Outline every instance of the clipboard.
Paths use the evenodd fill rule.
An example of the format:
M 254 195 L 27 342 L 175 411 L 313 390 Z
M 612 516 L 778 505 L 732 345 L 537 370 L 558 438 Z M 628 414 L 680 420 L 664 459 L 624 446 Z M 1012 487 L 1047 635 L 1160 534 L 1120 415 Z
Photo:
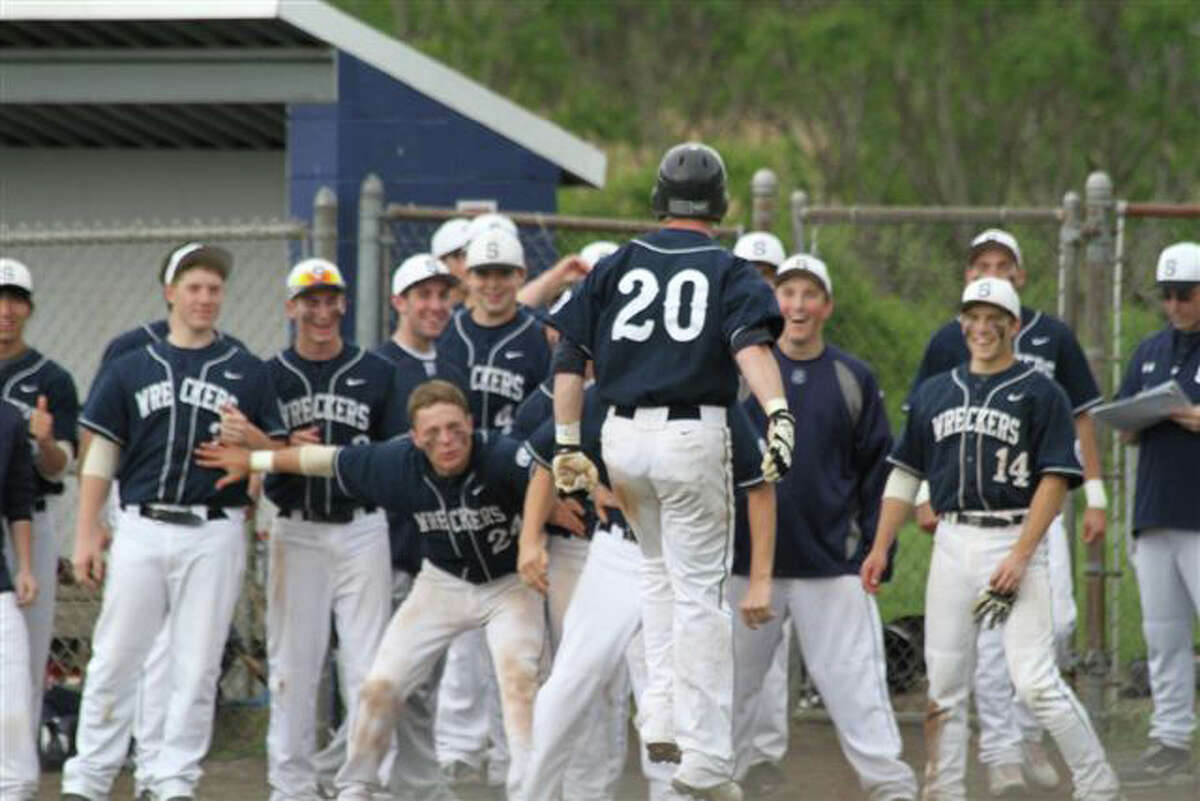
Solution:
M 1146 389 L 1131 397 L 1095 406 L 1090 411 L 1093 417 L 1104 424 L 1123 430 L 1136 431 L 1153 425 L 1166 419 L 1173 410 L 1192 405 L 1191 401 L 1176 380 L 1171 380 L 1162 384 Z

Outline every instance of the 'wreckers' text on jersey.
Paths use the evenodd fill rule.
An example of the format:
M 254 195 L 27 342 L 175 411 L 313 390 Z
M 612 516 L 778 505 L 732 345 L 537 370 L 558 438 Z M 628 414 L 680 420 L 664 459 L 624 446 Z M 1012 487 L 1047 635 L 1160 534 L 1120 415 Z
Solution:
M 315 427 L 323 444 L 347 445 L 387 439 L 402 432 L 403 419 L 399 414 L 395 397 L 399 390 L 396 370 L 385 359 L 347 343 L 338 355 L 330 359 L 317 361 L 302 358 L 292 346 L 270 359 L 267 367 L 284 426 L 289 433 Z M 357 505 L 353 499 L 342 493 L 331 478 L 297 476 L 271 473 L 266 478 L 263 486 L 269 498 L 283 511 L 301 510 L 326 515 L 343 512 Z
M 360 503 L 379 506 L 412 519 L 420 538 L 422 556 L 443 570 L 473 583 L 484 583 L 515 572 L 521 514 L 532 461 L 529 454 L 510 438 L 478 431 L 473 434 L 471 459 L 462 473 L 449 477 L 438 476 L 421 450 L 406 436 L 385 442 L 339 448 L 334 464 L 335 477 L 342 490 Z
M 46 396 L 48 408 L 53 417 L 53 437 L 55 441 L 67 442 L 78 451 L 77 426 L 79 411 L 79 403 L 73 378 L 59 364 L 43 355 L 35 349 L 29 348 L 18 356 L 0 364 L 0 397 L 15 406 L 26 422 L 26 427 L 40 396 Z M 57 495 L 63 492 L 63 482 L 49 482 L 34 468 L 35 498 L 41 499 L 48 495 Z
M 1076 415 L 1102 401 L 1101 394 L 1077 339 L 1069 327 L 1056 317 L 1022 306 L 1022 324 L 1013 344 L 1015 354 L 1019 360 L 1035 367 L 1060 385 L 1070 400 L 1072 413 Z M 969 361 L 970 357 L 959 319 L 954 319 L 935 332 L 928 343 L 904 407 L 907 411 L 917 387 L 926 379 Z
M 627 243 L 603 261 L 575 289 L 569 301 L 551 315 L 552 324 L 594 360 L 601 398 L 612 405 L 643 406 L 686 404 L 730 406 L 736 399 L 738 375 L 730 345 L 739 333 L 762 326 L 776 339 L 783 326 L 774 293 L 747 262 L 734 256 L 707 234 L 692 230 L 665 228 Z
M 1071 487 L 1079 484 L 1083 476 L 1074 451 L 1075 432 L 1069 401 L 1061 387 L 1030 364 L 1018 362 L 997 374 L 985 375 L 970 373 L 965 364 L 931 378 L 916 389 L 901 440 L 888 458 L 891 463 L 929 481 L 932 507 L 938 514 L 953 511 L 1012 511 L 1027 509 L 1043 472 L 1065 475 Z
M 125 505 L 155 502 L 220 506 L 243 506 L 248 502 L 243 481 L 218 491 L 214 485 L 223 472 L 199 467 L 193 457 L 195 447 L 219 435 L 221 406 L 228 401 L 269 437 L 283 437 L 285 433 L 265 364 L 241 348 L 221 339 L 203 348 L 187 349 L 160 341 L 122 355 L 103 371 L 80 420 L 82 425 L 122 447 L 116 478 L 120 481 L 120 502 Z
M 477 428 L 498 430 L 509 433 L 517 406 L 549 374 L 551 353 L 541 323 L 525 309 L 519 307 L 513 320 L 495 327 L 481 326 L 473 320 L 469 309 L 461 308 L 454 315 L 438 343 L 439 354 L 467 375 L 469 404 Z

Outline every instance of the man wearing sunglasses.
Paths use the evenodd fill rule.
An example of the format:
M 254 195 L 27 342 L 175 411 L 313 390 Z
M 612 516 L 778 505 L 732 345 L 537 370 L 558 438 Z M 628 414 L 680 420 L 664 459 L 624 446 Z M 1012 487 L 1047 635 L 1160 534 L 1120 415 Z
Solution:
M 1154 706 L 1149 729 L 1150 745 L 1136 762 L 1120 773 L 1123 785 L 1130 789 L 1186 783 L 1194 778 L 1191 746 L 1196 726 L 1196 679 L 1193 652 L 1193 628 L 1200 609 L 1200 502 L 1189 466 L 1200 464 L 1200 244 L 1182 241 L 1163 250 L 1157 264 L 1156 277 L 1168 326 L 1142 340 L 1130 360 L 1118 396 L 1124 398 L 1174 379 L 1192 402 L 1172 412 L 1170 417 L 1127 438 L 1139 445 L 1133 526 L 1134 546 L 1131 553 L 1140 592 L 1143 630 L 1148 649 L 1149 674 Z

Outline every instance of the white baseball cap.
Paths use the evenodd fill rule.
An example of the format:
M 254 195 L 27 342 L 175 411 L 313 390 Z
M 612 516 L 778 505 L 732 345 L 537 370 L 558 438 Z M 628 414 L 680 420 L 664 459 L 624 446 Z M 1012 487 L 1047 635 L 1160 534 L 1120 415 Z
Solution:
M 468 240 L 472 240 L 488 230 L 501 229 L 515 237 L 519 234 L 517 227 L 511 218 L 499 213 L 487 212 L 472 218 L 469 222 L 467 233 Z
M 490 267 L 507 267 L 525 270 L 523 247 L 516 235 L 501 228 L 493 228 L 482 232 L 469 243 L 467 250 L 466 265 L 467 269 Z
M 446 265 L 429 253 L 418 253 L 407 258 L 398 266 L 393 274 L 391 286 L 392 295 L 400 295 L 413 286 L 427 280 L 439 280 L 448 285 L 454 285 L 458 283 L 458 278 L 451 273 Z
M 590 243 L 582 248 L 579 253 L 580 258 L 587 263 L 589 267 L 594 267 L 601 260 L 619 249 L 619 245 L 613 242 L 604 240 L 598 240 Z
M 781 241 L 773 234 L 763 231 L 756 231 L 745 234 L 738 239 L 733 250 L 734 255 L 751 262 L 762 262 L 778 268 L 785 259 L 785 250 Z
M 971 304 L 984 303 L 998 307 L 1009 313 L 1017 320 L 1021 320 L 1021 305 L 1016 289 L 1009 280 L 993 277 L 984 277 L 976 280 L 967 285 L 963 293 L 960 308 L 964 309 Z
M 0 258 L 0 288 L 7 287 L 15 287 L 31 295 L 33 290 L 32 277 L 30 272 L 26 265 L 16 259 L 8 258 Z
M 430 249 L 434 257 L 440 259 L 449 254 L 466 247 L 470 239 L 469 233 L 470 221 L 465 218 L 452 218 L 441 224 L 431 238 Z
M 307 291 L 322 288 L 328 288 L 345 292 L 347 285 L 338 267 L 328 260 L 317 258 L 310 258 L 297 263 L 288 274 L 286 283 L 289 299 L 293 299 Z
M 968 261 L 972 261 L 978 253 L 988 247 L 1000 247 L 1010 252 L 1017 266 L 1021 266 L 1022 262 L 1021 252 L 1016 239 L 1012 234 L 1000 229 L 992 228 L 984 231 L 977 235 L 971 242 Z
M 233 258 L 229 251 L 219 247 L 195 242 L 191 242 L 174 249 L 164 262 L 160 276 L 164 285 L 171 284 L 179 271 L 188 266 L 199 264 L 215 269 L 222 274 L 222 278 L 227 278 L 233 267 Z
M 832 284 L 827 265 L 822 260 L 807 254 L 796 254 L 784 260 L 778 267 L 775 274 L 775 280 L 776 286 L 796 274 L 804 274 L 816 279 L 832 299 Z
M 1162 283 L 1183 283 L 1200 282 L 1200 244 L 1192 242 L 1179 242 L 1169 246 L 1161 252 L 1156 269 L 1156 281 Z

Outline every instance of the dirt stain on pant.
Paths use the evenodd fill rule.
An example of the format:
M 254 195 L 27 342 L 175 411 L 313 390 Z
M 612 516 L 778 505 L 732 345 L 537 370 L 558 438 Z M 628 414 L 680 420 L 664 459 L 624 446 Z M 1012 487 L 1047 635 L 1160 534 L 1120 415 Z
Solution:
M 382 755 L 389 746 L 393 724 L 396 713 L 396 698 L 393 683 L 385 679 L 372 679 L 363 683 L 360 690 L 359 705 L 359 717 L 355 728 L 353 740 L 355 748 L 360 752 Z
M 935 784 L 938 773 L 938 764 L 940 757 L 940 743 L 946 720 L 950 713 L 949 708 L 941 708 L 935 702 L 929 701 L 924 720 L 924 730 L 926 745 L 925 786 L 929 787 Z
M 511 653 L 502 653 L 499 662 L 499 687 L 509 737 L 528 747 L 531 741 L 532 714 L 537 685 L 537 666 L 536 659 L 532 660 L 524 656 Z

